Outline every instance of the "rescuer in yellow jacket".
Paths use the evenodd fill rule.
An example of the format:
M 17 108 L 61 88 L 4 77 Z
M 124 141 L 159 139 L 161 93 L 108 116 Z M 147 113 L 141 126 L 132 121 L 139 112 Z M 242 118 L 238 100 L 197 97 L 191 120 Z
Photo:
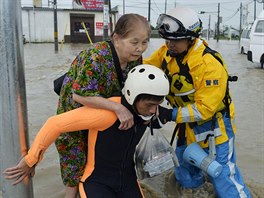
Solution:
M 165 44 L 163 45 L 148 58 L 144 59 L 144 63 L 154 65 L 162 69 L 166 74 L 170 81 L 170 92 L 167 99 L 174 110 L 173 110 L 177 125 L 175 129 L 177 137 L 176 153 L 181 165 L 175 169 L 176 180 L 185 188 L 196 188 L 202 185 L 204 181 L 204 174 L 201 169 L 201 167 L 197 167 L 183 159 L 183 155 L 187 146 L 197 141 L 202 149 L 207 153 L 211 160 L 214 159 L 221 164 L 223 168 L 221 174 L 215 178 L 210 176 L 209 177 L 214 186 L 216 193 L 218 197 L 251 197 L 250 193 L 243 181 L 242 177 L 236 164 L 236 159 L 234 147 L 234 140 L 236 131 L 236 127 L 234 123 L 234 108 L 228 88 L 228 81 L 236 80 L 235 77 L 228 76 L 227 68 L 220 54 L 209 48 L 207 43 L 199 38 L 202 27 L 202 23 L 195 12 L 188 8 L 178 7 L 165 14 L 161 14 L 157 21 L 160 36 L 166 40 Z

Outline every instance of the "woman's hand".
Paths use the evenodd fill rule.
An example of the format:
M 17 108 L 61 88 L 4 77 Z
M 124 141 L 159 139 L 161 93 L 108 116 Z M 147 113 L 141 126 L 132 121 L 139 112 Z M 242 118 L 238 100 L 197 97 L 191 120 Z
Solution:
M 72 93 L 72 99 L 77 102 L 79 102 L 78 100 L 78 96 L 80 96 L 74 93 Z
M 133 114 L 124 106 L 122 104 L 116 103 L 115 109 L 114 111 L 116 114 L 121 124 L 119 125 L 119 129 L 122 130 L 126 130 L 132 127 L 134 124 Z
M 33 177 L 35 173 L 35 166 L 31 167 L 28 166 L 25 161 L 23 157 L 18 164 L 16 166 L 5 169 L 3 173 L 4 173 L 6 179 L 11 180 L 9 179 L 14 179 L 15 181 L 11 184 L 14 185 L 15 185 L 19 183 L 27 176 L 31 176 Z

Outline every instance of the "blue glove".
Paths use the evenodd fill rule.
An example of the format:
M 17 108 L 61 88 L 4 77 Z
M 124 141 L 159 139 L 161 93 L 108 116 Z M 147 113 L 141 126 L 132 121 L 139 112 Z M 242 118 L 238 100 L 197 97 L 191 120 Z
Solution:
M 176 121 L 176 119 L 178 112 L 178 108 L 176 107 L 174 107 L 172 113 L 172 121 Z

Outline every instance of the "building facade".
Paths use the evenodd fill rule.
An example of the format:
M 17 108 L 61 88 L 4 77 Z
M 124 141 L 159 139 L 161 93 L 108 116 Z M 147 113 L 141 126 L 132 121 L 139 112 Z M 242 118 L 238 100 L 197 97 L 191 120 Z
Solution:
M 57 18 L 58 40 L 60 42 L 72 42 L 76 43 L 81 42 L 81 43 L 90 42 L 89 36 L 92 42 L 96 42 L 103 39 L 104 25 L 104 21 L 103 17 L 104 15 L 102 10 L 96 10 L 90 11 L 82 9 L 57 9 Z M 54 42 L 54 8 L 29 7 L 22 7 L 22 18 L 23 32 L 26 42 Z M 117 14 L 115 12 L 114 17 L 116 18 Z M 110 35 L 110 27 L 108 32 Z

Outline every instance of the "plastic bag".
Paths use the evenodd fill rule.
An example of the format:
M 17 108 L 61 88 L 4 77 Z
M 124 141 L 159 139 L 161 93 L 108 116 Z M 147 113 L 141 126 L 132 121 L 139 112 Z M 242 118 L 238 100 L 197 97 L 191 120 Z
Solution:
M 142 180 L 146 178 L 151 178 L 157 175 L 161 174 L 178 166 L 178 160 L 174 150 L 164 135 L 157 129 L 153 129 L 153 134 L 148 127 L 143 136 L 137 146 L 136 149 L 134 158 L 135 162 L 137 175 L 138 179 Z

